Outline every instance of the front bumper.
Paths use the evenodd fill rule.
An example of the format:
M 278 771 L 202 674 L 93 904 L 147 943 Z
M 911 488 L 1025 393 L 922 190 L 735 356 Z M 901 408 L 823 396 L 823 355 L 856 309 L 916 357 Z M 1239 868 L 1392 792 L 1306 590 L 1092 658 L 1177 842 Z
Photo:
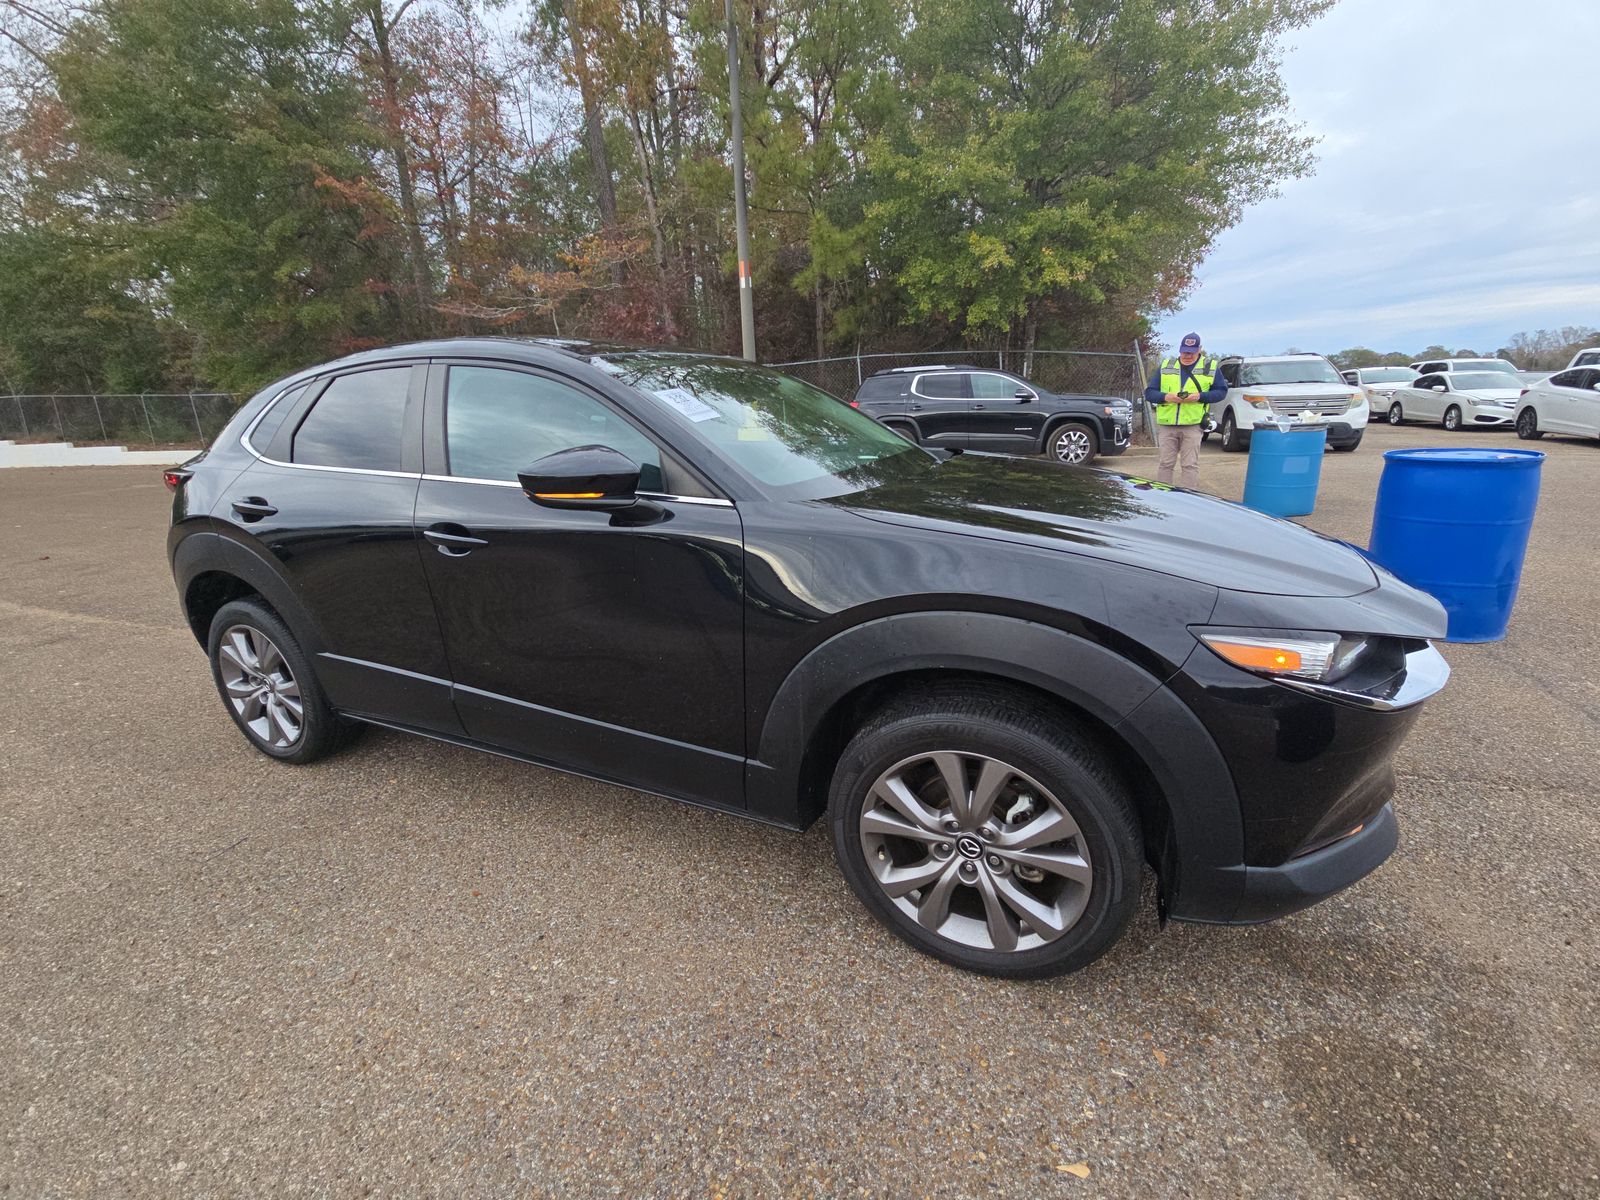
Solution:
M 1102 423 L 1099 453 L 1103 456 L 1114 456 L 1122 454 L 1128 449 L 1131 441 L 1131 423 L 1115 419 Z
M 1398 843 L 1398 824 L 1391 805 L 1386 803 L 1357 830 L 1324 847 L 1302 855 L 1276 867 L 1241 866 L 1235 869 L 1243 875 L 1242 893 L 1237 910 L 1227 924 L 1256 924 L 1298 912 L 1348 887 L 1375 870 L 1393 853 Z
M 1515 414 L 1514 410 L 1493 408 L 1468 408 L 1465 414 L 1464 425 L 1491 428 L 1513 426 Z
M 1351 445 L 1359 442 L 1365 430 L 1365 423 L 1356 425 L 1346 421 L 1331 421 L 1324 423 L 1327 430 L 1327 444 L 1335 447 Z M 1252 431 L 1240 426 L 1237 431 L 1242 446 L 1249 447 Z

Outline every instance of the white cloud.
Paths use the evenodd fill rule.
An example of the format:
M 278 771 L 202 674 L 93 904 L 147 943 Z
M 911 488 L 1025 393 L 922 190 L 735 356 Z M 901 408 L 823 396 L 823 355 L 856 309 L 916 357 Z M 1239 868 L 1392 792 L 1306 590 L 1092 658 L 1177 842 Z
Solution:
M 1219 238 L 1184 309 L 1160 325 L 1167 342 L 1198 328 L 1215 349 L 1270 353 L 1292 342 L 1332 350 L 1360 343 L 1382 349 L 1416 349 L 1433 342 L 1491 350 L 1519 329 L 1600 321 L 1600 128 L 1594 120 L 1592 72 L 1575 69 L 1559 47 L 1593 44 L 1600 35 L 1600 4 L 1526 0 L 1510 16 L 1502 0 L 1344 0 L 1325 19 L 1298 34 L 1283 67 L 1295 113 L 1321 140 L 1317 175 L 1290 183 Z

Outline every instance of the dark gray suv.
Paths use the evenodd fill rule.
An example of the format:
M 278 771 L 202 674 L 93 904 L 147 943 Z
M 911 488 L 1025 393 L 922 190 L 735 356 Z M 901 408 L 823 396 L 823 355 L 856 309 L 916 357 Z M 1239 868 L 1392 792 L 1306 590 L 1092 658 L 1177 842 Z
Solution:
M 1052 394 L 1009 372 L 962 365 L 897 367 L 874 374 L 860 385 L 852 404 L 920 445 L 1014 453 L 1042 453 L 1065 463 L 1085 464 L 1099 455 L 1119 455 L 1128 447 L 1132 408 L 1128 400 L 1108 396 Z

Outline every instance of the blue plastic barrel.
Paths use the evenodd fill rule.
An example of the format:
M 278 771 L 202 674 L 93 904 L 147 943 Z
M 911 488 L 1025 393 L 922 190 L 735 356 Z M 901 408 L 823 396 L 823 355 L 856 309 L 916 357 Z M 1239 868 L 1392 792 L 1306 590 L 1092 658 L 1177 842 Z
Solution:
M 1405 581 L 1433 595 L 1447 608 L 1449 642 L 1480 642 L 1504 637 L 1518 588 L 1526 547 L 1538 499 L 1543 453 L 1529 449 L 1440 449 L 1388 450 L 1378 491 L 1369 557 Z
M 1243 499 L 1245 505 L 1261 512 L 1280 517 L 1307 515 L 1314 510 L 1326 440 L 1326 427 L 1318 425 L 1293 428 L 1285 432 L 1272 425 L 1259 425 L 1252 430 Z

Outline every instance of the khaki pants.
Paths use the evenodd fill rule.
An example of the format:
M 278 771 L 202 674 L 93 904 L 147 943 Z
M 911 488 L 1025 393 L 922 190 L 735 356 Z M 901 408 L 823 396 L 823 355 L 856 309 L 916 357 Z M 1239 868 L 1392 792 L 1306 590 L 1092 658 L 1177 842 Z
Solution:
M 1156 425 L 1156 437 L 1158 449 L 1157 481 L 1171 484 L 1173 480 L 1175 465 L 1179 468 L 1179 484 L 1186 488 L 1197 489 L 1199 485 L 1198 461 L 1202 432 L 1201 424 L 1187 425 Z

